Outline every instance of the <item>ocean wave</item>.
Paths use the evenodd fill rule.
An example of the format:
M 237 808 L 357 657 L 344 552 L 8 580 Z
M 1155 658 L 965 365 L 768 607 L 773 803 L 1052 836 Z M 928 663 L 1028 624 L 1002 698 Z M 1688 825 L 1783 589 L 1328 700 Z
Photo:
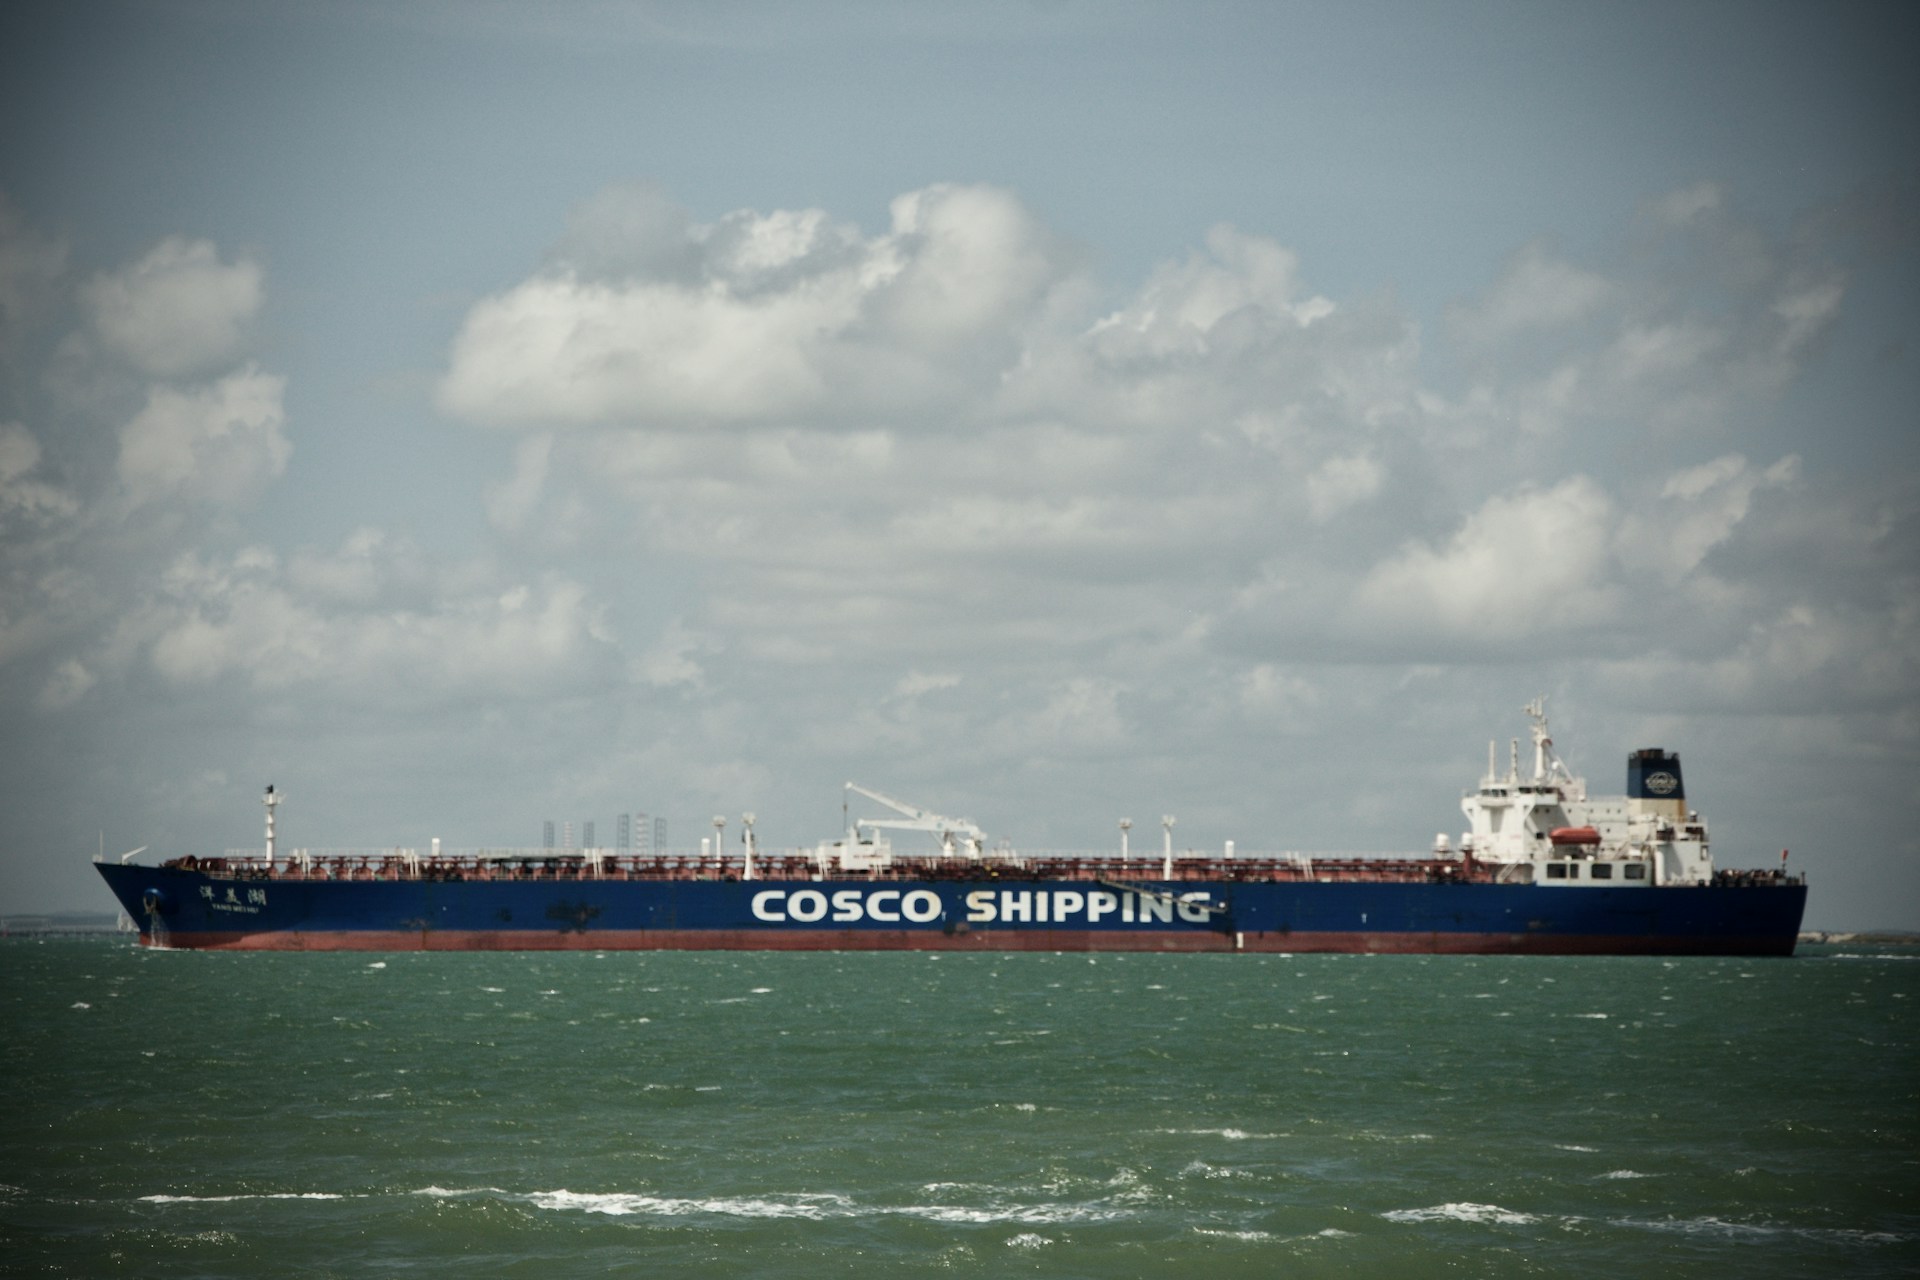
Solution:
M 559 1190 L 516 1193 L 494 1188 L 450 1189 L 430 1186 L 415 1193 L 445 1199 L 495 1198 L 555 1211 L 591 1213 L 617 1217 L 680 1217 L 711 1216 L 822 1221 L 843 1219 L 901 1217 L 937 1222 L 975 1224 L 1011 1223 L 1029 1225 L 1109 1221 L 1129 1216 L 1125 1210 L 1102 1204 L 866 1205 L 836 1193 L 792 1193 L 755 1196 L 678 1197 L 638 1193 L 600 1193 Z
M 1590 1223 L 1597 1225 L 1711 1238 L 1734 1243 L 1768 1244 L 1793 1239 L 1832 1245 L 1872 1247 L 1915 1242 L 1920 1235 L 1860 1228 L 1835 1228 L 1734 1221 L 1709 1216 L 1683 1219 L 1593 1218 L 1576 1215 L 1536 1215 L 1492 1205 L 1459 1202 L 1419 1209 L 1388 1211 L 1379 1216 L 1391 1221 L 1409 1223 L 1452 1221 L 1482 1224 L 1527 1225 L 1544 1222 L 1564 1224 Z M 1647 1177 L 1630 1171 L 1617 1171 L 1607 1177 Z
M 1456 1202 L 1425 1208 L 1383 1212 L 1380 1216 L 1390 1221 L 1409 1223 L 1437 1221 L 1457 1221 L 1475 1223 L 1495 1223 L 1513 1225 L 1526 1225 L 1540 1221 L 1538 1216 L 1497 1206 L 1467 1202 Z
M 207 1196 L 156 1194 L 138 1198 L 141 1202 L 166 1204 L 171 1203 L 221 1203 L 268 1200 L 320 1200 L 327 1201 L 360 1198 L 340 1193 L 321 1192 L 251 1193 Z
M 1222 1128 L 1160 1129 L 1160 1133 L 1172 1135 L 1217 1136 L 1231 1141 L 1279 1139 L 1288 1135 L 1277 1133 L 1253 1133 L 1236 1128 Z
M 1713 1217 L 1686 1219 L 1623 1219 L 1616 1221 L 1619 1226 L 1759 1244 L 1791 1238 L 1834 1244 L 1873 1245 L 1908 1243 L 1920 1239 L 1915 1234 L 1854 1228 L 1806 1227 L 1780 1224 L 1735 1222 Z

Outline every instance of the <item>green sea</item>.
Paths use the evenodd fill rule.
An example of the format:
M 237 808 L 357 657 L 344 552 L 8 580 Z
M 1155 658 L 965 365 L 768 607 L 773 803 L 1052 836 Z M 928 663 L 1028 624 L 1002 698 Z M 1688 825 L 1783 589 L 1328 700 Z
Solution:
M 120 939 L 0 940 L 0 1271 L 68 1276 L 1356 1276 L 1914 1276 L 1920 1259 L 1920 949 L 1816 945 L 1792 960 L 1191 955 L 719 953 L 235 954 L 143 951 Z

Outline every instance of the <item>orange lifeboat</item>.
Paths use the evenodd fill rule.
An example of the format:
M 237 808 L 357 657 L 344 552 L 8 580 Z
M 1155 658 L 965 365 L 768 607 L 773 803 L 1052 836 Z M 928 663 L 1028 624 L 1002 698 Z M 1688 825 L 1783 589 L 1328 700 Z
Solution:
M 1550 833 L 1550 841 L 1555 847 L 1597 845 L 1600 841 L 1600 835 L 1596 827 L 1590 826 L 1554 828 Z

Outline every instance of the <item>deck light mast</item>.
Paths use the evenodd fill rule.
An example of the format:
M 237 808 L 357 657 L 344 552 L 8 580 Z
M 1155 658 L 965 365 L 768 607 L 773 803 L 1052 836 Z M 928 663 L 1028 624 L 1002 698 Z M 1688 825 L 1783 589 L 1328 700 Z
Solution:
M 273 869 L 276 855 L 275 810 L 281 799 L 270 783 L 266 788 L 264 799 L 265 811 L 265 866 L 270 873 Z

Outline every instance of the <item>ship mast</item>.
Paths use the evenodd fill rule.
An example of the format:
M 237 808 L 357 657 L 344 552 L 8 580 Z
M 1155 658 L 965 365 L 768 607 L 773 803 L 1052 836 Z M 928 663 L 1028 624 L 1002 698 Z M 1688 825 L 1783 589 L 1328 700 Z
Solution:
M 270 783 L 266 788 L 264 800 L 265 810 L 265 867 L 270 874 L 275 866 L 276 843 L 275 822 L 275 810 L 281 799 Z

